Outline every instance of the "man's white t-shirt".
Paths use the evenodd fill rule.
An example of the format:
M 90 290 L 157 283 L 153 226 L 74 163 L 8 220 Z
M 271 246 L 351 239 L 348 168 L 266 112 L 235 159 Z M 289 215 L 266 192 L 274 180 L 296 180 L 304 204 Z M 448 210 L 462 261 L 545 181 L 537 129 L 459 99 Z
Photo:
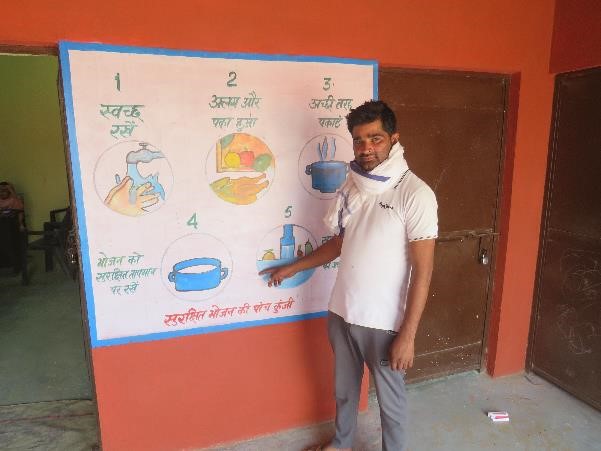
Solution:
M 438 231 L 437 206 L 435 194 L 425 182 L 408 170 L 397 184 L 383 193 L 375 195 L 366 195 L 359 209 L 352 214 L 345 228 L 339 268 L 328 309 L 340 316 L 348 323 L 377 329 L 398 331 L 404 316 L 410 269 L 408 242 L 436 238 Z

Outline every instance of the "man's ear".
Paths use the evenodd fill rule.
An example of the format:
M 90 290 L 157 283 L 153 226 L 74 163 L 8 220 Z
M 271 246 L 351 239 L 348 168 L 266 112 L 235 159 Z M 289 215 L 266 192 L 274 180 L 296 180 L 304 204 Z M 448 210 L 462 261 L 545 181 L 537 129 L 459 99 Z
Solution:
M 400 136 L 398 132 L 396 132 L 391 135 L 391 140 L 393 144 L 395 144 L 399 142 Z

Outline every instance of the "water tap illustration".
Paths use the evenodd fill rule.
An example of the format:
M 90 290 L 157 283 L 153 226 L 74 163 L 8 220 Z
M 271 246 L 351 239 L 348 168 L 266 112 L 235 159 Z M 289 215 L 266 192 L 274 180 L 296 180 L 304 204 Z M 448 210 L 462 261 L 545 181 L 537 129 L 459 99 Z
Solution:
M 115 174 L 115 185 L 109 192 L 105 199 L 104 203 L 116 212 L 130 216 L 138 216 L 148 212 L 149 208 L 156 204 L 161 200 L 165 200 L 165 189 L 159 181 L 159 173 L 150 174 L 145 176 L 140 172 L 140 163 L 148 163 L 156 159 L 166 158 L 160 150 L 154 151 L 148 148 L 148 143 L 141 142 L 138 149 L 134 151 L 130 151 L 126 156 L 126 176 L 122 178 L 119 174 Z

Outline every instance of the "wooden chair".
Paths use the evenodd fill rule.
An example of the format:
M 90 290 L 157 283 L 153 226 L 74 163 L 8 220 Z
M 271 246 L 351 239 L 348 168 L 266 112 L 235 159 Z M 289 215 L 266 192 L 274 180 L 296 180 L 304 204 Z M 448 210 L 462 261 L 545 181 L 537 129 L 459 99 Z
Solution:
M 67 207 L 50 211 L 50 221 L 45 222 L 43 226 L 43 231 L 28 231 L 28 235 L 33 236 L 38 236 L 42 237 L 27 244 L 29 250 L 38 250 L 44 252 L 45 269 L 48 272 L 54 270 L 54 259 L 58 262 L 64 272 L 73 278 L 76 276 L 76 265 L 77 251 L 73 247 L 73 224 L 71 212 L 71 208 Z M 62 219 L 58 218 L 62 213 Z
M 0 267 L 9 267 L 13 269 L 14 274 L 22 273 L 22 283 L 27 284 L 29 280 L 26 261 L 27 233 L 20 228 L 20 216 L 24 212 L 21 210 L 10 209 L 0 211 Z

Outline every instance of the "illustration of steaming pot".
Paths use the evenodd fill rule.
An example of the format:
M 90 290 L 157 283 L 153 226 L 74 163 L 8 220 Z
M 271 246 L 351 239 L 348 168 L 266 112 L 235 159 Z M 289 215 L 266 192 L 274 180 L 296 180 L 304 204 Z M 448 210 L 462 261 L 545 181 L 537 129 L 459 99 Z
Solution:
M 311 176 L 312 184 L 312 188 L 318 190 L 322 193 L 334 193 L 345 182 L 348 171 L 348 163 L 341 161 L 330 161 L 316 161 L 306 166 L 305 173 Z
M 202 258 L 195 258 L 186 260 L 176 263 L 173 267 L 173 271 L 169 273 L 168 280 L 175 284 L 176 291 L 200 291 L 214 289 L 228 276 L 228 268 L 222 267 L 220 259 L 204 257 Z

